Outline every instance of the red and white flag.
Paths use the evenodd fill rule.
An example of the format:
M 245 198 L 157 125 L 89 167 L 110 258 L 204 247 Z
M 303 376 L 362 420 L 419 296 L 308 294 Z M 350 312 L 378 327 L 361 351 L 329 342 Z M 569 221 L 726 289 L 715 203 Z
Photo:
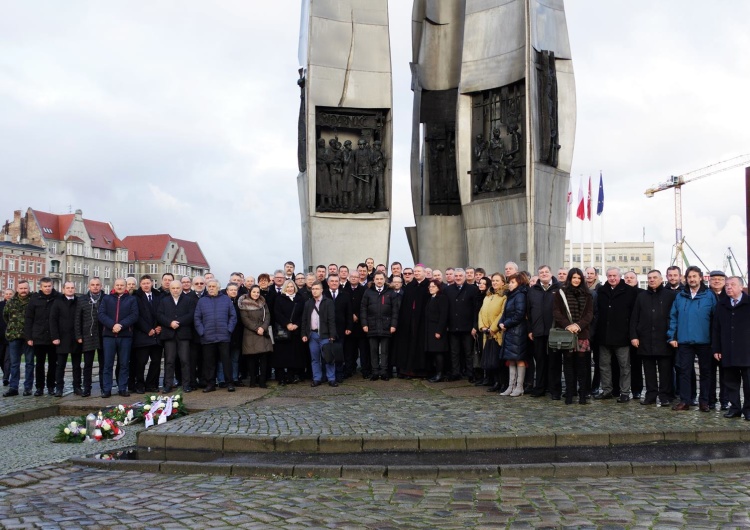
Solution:
M 591 221 L 592 211 L 592 187 L 591 176 L 589 177 L 588 188 L 587 210 L 587 219 Z
M 580 220 L 584 220 L 586 212 L 585 211 L 585 206 L 583 194 L 582 184 L 582 180 L 583 179 L 579 180 L 578 201 L 577 211 L 576 215 Z

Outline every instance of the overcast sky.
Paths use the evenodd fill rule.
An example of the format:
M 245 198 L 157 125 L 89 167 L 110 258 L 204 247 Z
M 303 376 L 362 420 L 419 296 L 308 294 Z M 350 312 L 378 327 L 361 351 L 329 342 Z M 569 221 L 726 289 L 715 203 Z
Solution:
M 279 0 L 275 2 L 219 1 L 104 2 L 0 1 L 0 216 L 11 219 L 13 210 L 30 207 L 62 214 L 80 208 L 87 218 L 112 222 L 119 236 L 166 232 L 175 237 L 198 241 L 220 280 L 236 269 L 252 274 L 274 269 L 289 258 L 301 265 L 301 238 L 296 181 L 296 133 L 299 92 L 296 85 L 300 0 Z M 581 176 L 604 174 L 605 202 L 604 232 L 606 240 L 635 241 L 655 241 L 657 266 L 666 267 L 674 237 L 674 203 L 672 190 L 647 199 L 642 192 L 652 184 L 750 151 L 750 32 L 750 1 L 726 0 L 709 4 L 696 0 L 568 0 L 566 8 L 577 87 L 577 130 L 573 168 L 574 196 Z M 729 245 L 746 269 L 744 169 L 739 168 L 689 184 L 683 188 L 684 234 L 709 268 L 721 268 Z M 394 197 L 391 259 L 412 262 L 403 227 L 413 223 L 409 193 L 409 151 L 412 98 L 409 73 L 411 1 L 391 0 L 390 13 L 394 103 Z M 493 270 L 499 264 L 477 264 Z

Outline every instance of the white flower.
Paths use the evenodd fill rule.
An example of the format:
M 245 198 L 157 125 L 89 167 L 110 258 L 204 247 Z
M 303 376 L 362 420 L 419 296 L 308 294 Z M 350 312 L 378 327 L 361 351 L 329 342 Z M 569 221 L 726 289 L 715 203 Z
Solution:
M 155 401 L 156 400 L 156 396 L 154 395 L 153 395 L 150 397 L 151 401 Z
M 125 409 L 125 408 L 121 403 L 118 407 L 118 408 L 120 411 L 124 411 Z
M 181 398 L 180 397 L 179 395 L 176 395 L 173 397 L 173 401 L 177 401 Z
M 176 403 L 176 402 L 172 404 L 173 409 L 174 408 L 178 408 L 179 404 L 180 403 Z
M 106 431 L 112 430 L 111 429 L 111 425 L 109 423 L 105 422 L 102 426 L 102 429 Z
M 70 431 L 71 430 L 76 430 L 78 426 L 77 422 L 74 421 L 69 424 Z
M 66 427 L 64 430 L 64 432 L 67 436 L 68 435 L 72 432 L 71 431 L 70 429 Z
M 144 410 L 150 410 L 152 406 L 147 404 L 143 406 Z

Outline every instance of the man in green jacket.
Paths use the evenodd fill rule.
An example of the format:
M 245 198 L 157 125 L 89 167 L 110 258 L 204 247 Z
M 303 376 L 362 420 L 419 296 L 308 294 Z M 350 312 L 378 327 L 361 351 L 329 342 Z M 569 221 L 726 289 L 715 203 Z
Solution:
M 6 304 L 3 311 L 3 318 L 7 324 L 6 334 L 11 362 L 9 386 L 9 390 L 4 393 L 3 397 L 17 396 L 19 392 L 21 355 L 25 356 L 25 363 L 24 396 L 31 396 L 34 379 L 34 353 L 32 347 L 28 345 L 24 335 L 25 317 L 27 307 L 30 300 L 28 280 L 21 280 L 18 284 L 16 294 Z

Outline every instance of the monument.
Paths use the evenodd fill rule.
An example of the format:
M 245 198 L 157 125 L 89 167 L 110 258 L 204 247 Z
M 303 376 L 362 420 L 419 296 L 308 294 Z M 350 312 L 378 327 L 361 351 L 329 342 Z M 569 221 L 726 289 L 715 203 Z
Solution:
M 575 89 L 563 0 L 415 0 L 413 10 L 413 63 L 414 114 L 411 173 L 415 226 L 406 228 L 414 259 L 439 267 L 462 265 L 500 267 L 506 260 L 516 261 L 522 269 L 531 269 L 543 263 L 563 264 L 567 197 L 575 131 Z
M 387 0 L 302 0 L 300 40 L 299 46 L 300 76 L 298 82 L 301 92 L 298 139 L 298 186 L 302 223 L 303 259 L 307 267 L 333 262 L 355 264 L 368 255 L 383 263 L 388 261 L 391 218 L 392 90 Z

